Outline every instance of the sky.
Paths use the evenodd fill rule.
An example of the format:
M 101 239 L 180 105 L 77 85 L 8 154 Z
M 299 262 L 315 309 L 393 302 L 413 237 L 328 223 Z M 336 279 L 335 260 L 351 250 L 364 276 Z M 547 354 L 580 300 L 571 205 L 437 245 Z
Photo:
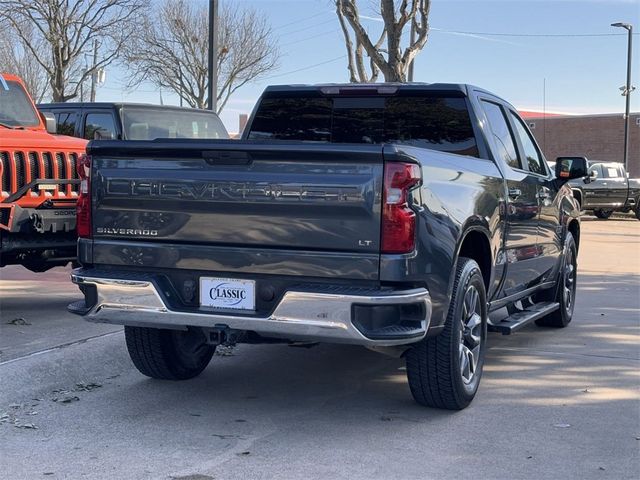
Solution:
M 422 82 L 470 83 L 494 92 L 520 109 L 578 114 L 595 113 L 620 113 L 624 111 L 624 100 L 619 89 L 626 82 L 627 31 L 609 24 L 620 21 L 633 24 L 635 33 L 640 33 L 640 0 L 432 0 L 429 22 L 430 30 L 428 42 L 415 61 L 414 80 Z M 249 113 L 266 85 L 281 84 L 347 82 L 348 74 L 344 41 L 331 0 L 226 0 L 261 12 L 270 23 L 281 53 L 279 68 L 241 88 L 231 98 L 221 116 L 229 132 L 238 132 L 238 114 Z M 107 68 L 107 80 L 97 93 L 97 101 L 121 101 L 160 103 L 159 89 L 149 83 L 126 91 L 123 68 L 113 65 Z M 635 52 L 631 83 L 639 86 L 631 99 L 631 111 L 640 111 L 640 35 L 633 34 Z M 381 29 L 380 19 L 371 8 L 380 2 L 376 0 L 359 0 L 364 25 L 373 35 Z M 162 97 L 165 104 L 179 104 L 178 96 L 163 90 Z

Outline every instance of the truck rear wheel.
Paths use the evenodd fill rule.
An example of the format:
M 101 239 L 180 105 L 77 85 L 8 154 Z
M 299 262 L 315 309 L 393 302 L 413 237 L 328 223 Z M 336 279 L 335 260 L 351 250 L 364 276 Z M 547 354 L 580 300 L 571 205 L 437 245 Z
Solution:
M 596 209 L 595 211 L 594 209 L 594 214 L 597 218 L 602 219 L 609 219 L 614 211 L 612 210 Z
M 412 395 L 419 404 L 431 407 L 459 410 L 468 406 L 475 396 L 480 382 L 486 349 L 487 327 L 487 307 L 485 287 L 480 268 L 474 260 L 467 258 L 460 258 L 458 262 L 450 307 L 444 330 L 437 336 L 425 339 L 412 347 L 406 355 L 407 375 Z
M 204 335 L 198 330 L 189 330 L 185 331 L 125 326 L 125 337 L 128 351 L 131 359 L 137 369 L 143 374 L 151 378 L 167 380 L 186 380 L 197 376 L 207 367 L 215 351 L 215 347 L 206 343 Z

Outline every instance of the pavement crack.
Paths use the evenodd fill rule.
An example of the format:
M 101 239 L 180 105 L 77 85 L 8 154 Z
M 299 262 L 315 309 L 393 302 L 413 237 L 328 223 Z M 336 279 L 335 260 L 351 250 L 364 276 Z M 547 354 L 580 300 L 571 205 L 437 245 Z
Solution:
M 61 349 L 99 339 L 118 334 L 122 334 L 122 329 L 114 332 L 109 332 L 73 341 L 51 347 L 24 355 L 0 362 L 0 367 L 37 356 L 57 351 Z
M 640 362 L 640 358 L 629 357 L 623 356 L 607 355 L 589 354 L 569 352 L 556 352 L 548 350 L 544 350 L 522 347 L 489 347 L 488 350 L 522 352 L 528 352 L 538 354 L 547 354 L 563 356 L 585 357 L 602 358 L 612 359 L 629 360 L 637 362 Z

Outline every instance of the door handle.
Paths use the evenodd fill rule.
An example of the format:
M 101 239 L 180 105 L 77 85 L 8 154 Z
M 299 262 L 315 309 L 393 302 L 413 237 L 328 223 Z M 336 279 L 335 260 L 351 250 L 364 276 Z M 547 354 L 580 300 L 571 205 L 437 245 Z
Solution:
M 522 195 L 522 191 L 518 188 L 509 188 L 508 192 L 508 196 L 513 199 L 515 199 Z
M 538 192 L 538 198 L 542 200 L 545 200 L 550 198 L 550 193 L 548 189 L 544 188 Z

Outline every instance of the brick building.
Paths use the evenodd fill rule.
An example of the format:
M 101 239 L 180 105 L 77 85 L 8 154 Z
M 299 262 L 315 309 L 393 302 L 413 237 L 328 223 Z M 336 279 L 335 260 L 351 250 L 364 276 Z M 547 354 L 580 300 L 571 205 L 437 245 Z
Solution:
M 544 118 L 540 112 L 520 111 L 521 114 L 530 127 L 547 160 L 552 161 L 559 156 L 584 156 L 591 160 L 597 160 L 622 162 L 623 158 L 624 121 L 621 114 L 567 115 L 548 114 Z M 630 114 L 628 169 L 632 177 L 640 178 L 640 113 L 635 112 Z

